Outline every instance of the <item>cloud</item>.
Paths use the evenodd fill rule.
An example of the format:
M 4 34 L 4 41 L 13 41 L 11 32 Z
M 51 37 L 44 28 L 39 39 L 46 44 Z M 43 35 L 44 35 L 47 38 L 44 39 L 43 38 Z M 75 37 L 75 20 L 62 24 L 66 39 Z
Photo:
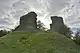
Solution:
M 76 22 L 78 21 L 75 22 L 74 20 L 78 20 L 78 18 L 80 14 L 79 12 L 80 10 L 79 11 L 80 6 L 78 5 L 80 5 L 79 0 L 74 1 L 76 0 L 0 0 L 0 25 L 4 24 L 8 26 L 10 26 L 5 28 L 10 28 L 8 27 L 12 28 L 17 27 L 15 26 L 19 25 L 19 21 L 20 17 L 21 16 L 31 11 L 35 11 L 38 15 L 37 19 L 38 17 L 38 20 L 40 20 L 45 24 L 48 29 L 49 27 L 50 22 L 51 24 L 50 16 L 53 15 L 58 15 L 63 17 L 66 24 L 71 27 L 71 25 L 77 24 L 80 21 Z M 77 13 L 78 11 L 78 15 Z
M 67 6 L 63 9 L 62 13 L 64 18 L 67 25 L 72 28 L 73 31 L 74 29 L 75 27 L 75 29 L 80 28 L 80 18 L 79 20 L 80 14 L 80 0 L 76 0 L 75 2 L 75 0 L 71 0 Z

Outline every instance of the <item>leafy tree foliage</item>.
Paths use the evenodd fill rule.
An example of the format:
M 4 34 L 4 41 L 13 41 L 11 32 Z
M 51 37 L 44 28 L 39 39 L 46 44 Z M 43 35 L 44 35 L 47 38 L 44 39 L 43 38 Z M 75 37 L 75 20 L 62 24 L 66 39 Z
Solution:
M 71 34 L 73 33 L 70 29 L 70 28 L 65 25 L 62 27 L 61 26 L 59 33 L 64 35 L 69 38 L 71 38 Z
M 0 30 L 0 37 L 1 37 L 7 34 L 9 32 L 5 30 Z
M 46 28 L 43 26 L 46 26 L 39 20 L 37 23 L 38 30 L 39 29 L 44 31 Z
M 76 44 L 80 45 L 80 30 L 77 30 L 77 31 L 74 38 L 75 38 L 74 41 Z

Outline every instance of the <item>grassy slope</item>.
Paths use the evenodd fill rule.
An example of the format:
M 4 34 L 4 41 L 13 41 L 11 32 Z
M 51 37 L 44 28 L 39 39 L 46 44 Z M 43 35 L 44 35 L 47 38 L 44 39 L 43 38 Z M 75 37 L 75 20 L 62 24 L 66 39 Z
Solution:
M 64 36 L 57 33 L 47 32 L 33 32 L 19 31 L 15 31 L 15 32 L 8 34 L 8 35 L 1 38 L 0 39 L 0 53 L 80 53 L 80 47 L 72 42 L 72 41 Z

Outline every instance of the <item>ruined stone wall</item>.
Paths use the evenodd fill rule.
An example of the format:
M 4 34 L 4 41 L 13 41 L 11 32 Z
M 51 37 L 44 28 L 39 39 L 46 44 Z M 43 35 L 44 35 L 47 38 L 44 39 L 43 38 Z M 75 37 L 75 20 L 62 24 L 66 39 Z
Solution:
M 20 24 L 17 29 L 20 30 L 36 30 L 37 28 L 37 22 L 36 24 L 37 17 L 36 19 L 37 15 L 35 12 L 29 12 L 29 13 L 25 15 L 20 17 Z
M 64 25 L 63 18 L 61 17 L 53 16 L 51 17 L 52 23 L 51 25 L 50 23 L 50 26 L 51 30 L 56 32 L 60 32 L 61 29 Z

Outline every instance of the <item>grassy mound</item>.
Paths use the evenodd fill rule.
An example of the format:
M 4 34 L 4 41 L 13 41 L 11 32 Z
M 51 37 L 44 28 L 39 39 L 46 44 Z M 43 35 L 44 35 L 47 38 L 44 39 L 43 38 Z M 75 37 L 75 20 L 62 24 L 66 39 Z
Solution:
M 0 53 L 80 53 L 80 47 L 73 42 L 69 39 L 67 38 L 63 35 L 57 34 L 59 33 L 51 32 L 32 32 L 20 31 L 17 31 L 13 32 L 1 38 L 0 39 Z

